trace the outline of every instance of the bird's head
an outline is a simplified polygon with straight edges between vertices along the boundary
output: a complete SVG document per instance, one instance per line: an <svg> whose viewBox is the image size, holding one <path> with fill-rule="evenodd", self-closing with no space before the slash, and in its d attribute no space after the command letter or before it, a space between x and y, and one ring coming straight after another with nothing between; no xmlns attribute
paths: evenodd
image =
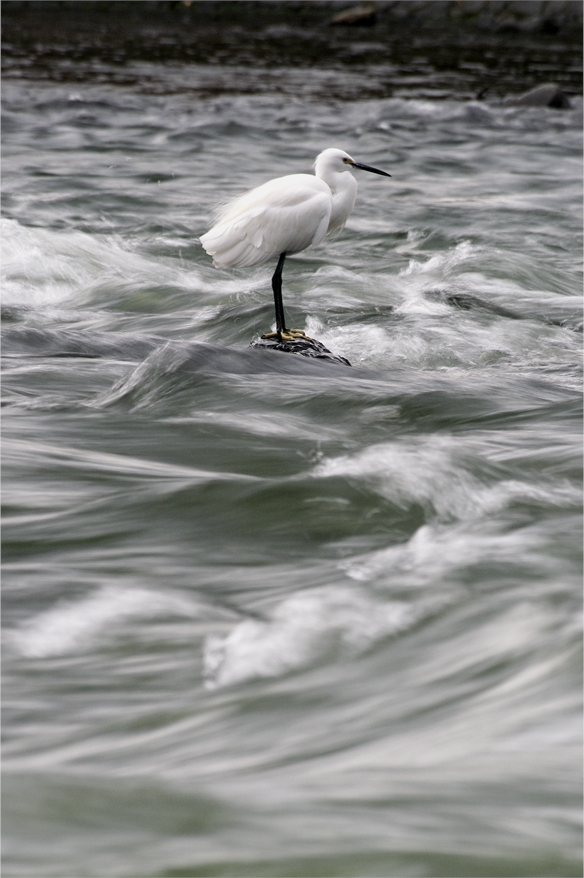
<svg viewBox="0 0 584 878"><path fill-rule="evenodd" d="M335 148L328 148L319 154L314 165L316 177L324 178L331 173L339 173L350 170L352 168L357 168L388 177L391 175L383 171L355 161L349 154L342 150Z"/></svg>

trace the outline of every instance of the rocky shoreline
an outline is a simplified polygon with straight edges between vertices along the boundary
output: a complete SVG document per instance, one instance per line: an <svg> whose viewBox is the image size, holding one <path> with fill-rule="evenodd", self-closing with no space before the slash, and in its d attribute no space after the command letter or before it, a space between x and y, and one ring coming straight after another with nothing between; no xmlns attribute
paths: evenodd
<svg viewBox="0 0 584 878"><path fill-rule="evenodd" d="M434 77L433 88L448 94L448 72L463 73L468 84L464 98L488 89L490 97L517 94L551 80L570 96L582 94L582 3L576 0L394 0L358 3L234 0L166 0L159 2L93 0L57 2L50 0L5 0L2 6L4 76L72 82L107 77L115 67L123 81L125 67L134 62L167 62L266 68L387 69L389 64L395 72L394 80L372 81L362 97L390 96L405 70L427 71Z"/></svg>

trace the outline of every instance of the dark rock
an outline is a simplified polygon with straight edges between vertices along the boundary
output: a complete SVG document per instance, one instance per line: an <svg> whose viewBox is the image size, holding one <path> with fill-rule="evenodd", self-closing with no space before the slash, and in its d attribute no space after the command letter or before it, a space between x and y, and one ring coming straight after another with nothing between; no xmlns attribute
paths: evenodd
<svg viewBox="0 0 584 878"><path fill-rule="evenodd" d="M560 88L556 83L544 83L522 94L505 99L505 103L514 105L529 106L549 107L557 109L571 109L572 106L568 97Z"/></svg>
<svg viewBox="0 0 584 878"><path fill-rule="evenodd" d="M332 354L322 343L317 340L306 337L302 338L298 338L288 341L278 341L277 338L267 338L260 337L251 343L252 347L301 355L305 357L324 360L350 366L351 364L346 358Z"/></svg>

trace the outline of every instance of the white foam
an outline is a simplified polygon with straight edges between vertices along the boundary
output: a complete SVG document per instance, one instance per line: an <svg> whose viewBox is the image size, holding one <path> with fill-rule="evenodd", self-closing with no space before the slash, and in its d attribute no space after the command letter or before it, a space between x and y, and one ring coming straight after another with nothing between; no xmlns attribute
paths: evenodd
<svg viewBox="0 0 584 878"><path fill-rule="evenodd" d="M163 594L141 588L129 589L107 586L84 598L77 600L62 600L50 609L28 620L17 629L11 632L10 642L19 653L28 658L40 658L64 655L84 651L94 646L102 635L112 633L120 623L131 618L149 618L164 614L175 614L192 617L198 610L193 603L177 595Z"/></svg>
<svg viewBox="0 0 584 878"><path fill-rule="evenodd" d="M122 248L119 242L111 237L102 238L75 231L66 232L24 227L14 220L2 219L0 227L2 238L3 305L34 307L58 306L67 303L85 301L90 287L107 276L124 274L131 268L144 270L144 260Z"/></svg>
<svg viewBox="0 0 584 878"><path fill-rule="evenodd" d="M311 663L335 646L352 654L362 651L380 638L401 630L411 624L414 618L412 606L403 602L380 602L353 590L340 587L324 587L297 593L283 601L273 612L267 621L249 619L236 625L227 635L210 635L205 642L204 663L207 688L214 688L257 678L273 677L298 669Z"/></svg>
<svg viewBox="0 0 584 878"><path fill-rule="evenodd" d="M355 556L339 565L349 578L361 582L376 581L377 587L386 581L390 584L399 584L400 588L422 588L441 580L451 582L457 571L479 564L495 564L509 566L519 563L534 565L541 573L555 571L555 561L550 555L541 532L537 528L516 530L501 534L495 527L487 528L483 522L477 527L469 527L466 523L455 525L426 524L419 528L407 542L380 550Z"/></svg>
<svg viewBox="0 0 584 878"><path fill-rule="evenodd" d="M267 273L263 268L254 273L234 277L232 272L219 272L210 265L204 265L202 270L178 260L144 256L134 251L116 235L92 235L77 231L58 231L21 226L17 221L3 218L0 222L2 253L2 301L4 306L38 308L73 306L106 299L127 298L142 285L170 285L188 293L208 294L212 297L253 292ZM207 319L210 311L203 316Z"/></svg>
<svg viewBox="0 0 584 878"><path fill-rule="evenodd" d="M403 509L416 503L422 505L428 514L442 521L460 520L464 521L475 520L501 510L518 501L533 502L567 508L579 501L579 492L567 481L534 483L501 478L501 474L490 471L488 461L469 444L465 446L461 438L444 435L435 435L421 438L409 437L407 444L401 441L373 445L355 454L322 459L311 473L314 478L344 477L365 481L370 488Z"/></svg>
<svg viewBox="0 0 584 878"><path fill-rule="evenodd" d="M580 361L581 347L577 334L563 327L550 325L550 320L577 326L581 320L580 301L574 296L534 289L535 285L544 281L535 274L532 278L526 268L522 282L489 278L487 269L494 257L493 252L464 240L449 251L410 261L397 277L363 280L361 293L364 299L375 298L394 310L380 316L375 325L359 320L360 305L353 301L354 284L349 293L325 286L318 292L333 302L342 295L355 311L350 324L339 326L325 326L314 316L309 317L306 326L308 334L318 338L332 351L344 355L353 363L372 368L414 368L419 369L495 367L513 362L553 365L562 365ZM468 298L468 310L455 307L450 295ZM510 315L498 312L499 307L508 310ZM563 288L559 280L555 287Z"/></svg>
<svg viewBox="0 0 584 878"><path fill-rule="evenodd" d="M400 277L406 277L413 274L429 274L440 276L451 271L458 266L474 259L483 252L481 248L464 239L450 250L444 251L430 257L426 261L410 260L406 268L399 272Z"/></svg>
<svg viewBox="0 0 584 878"><path fill-rule="evenodd" d="M431 508L441 518L463 517L474 512L482 486L460 466L462 461L454 459L455 451L452 437L434 436L421 439L410 439L407 446L402 442L393 442L374 445L353 455L346 455L322 460L313 470L312 475L317 478L346 477L365 481L375 491L399 506L404 508L415 503Z"/></svg>

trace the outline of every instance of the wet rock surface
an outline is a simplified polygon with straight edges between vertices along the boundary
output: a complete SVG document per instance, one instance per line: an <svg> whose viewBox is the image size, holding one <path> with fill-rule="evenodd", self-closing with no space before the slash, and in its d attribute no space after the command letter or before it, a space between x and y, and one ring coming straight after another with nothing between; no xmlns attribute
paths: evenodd
<svg viewBox="0 0 584 878"><path fill-rule="evenodd" d="M296 354L313 359L325 360L343 365L350 366L350 362L345 358L334 354L324 346L322 342L308 337L300 338L296 338L292 340L280 341L276 338L267 338L260 337L252 342L252 347L267 350L277 351L290 354Z"/></svg>

